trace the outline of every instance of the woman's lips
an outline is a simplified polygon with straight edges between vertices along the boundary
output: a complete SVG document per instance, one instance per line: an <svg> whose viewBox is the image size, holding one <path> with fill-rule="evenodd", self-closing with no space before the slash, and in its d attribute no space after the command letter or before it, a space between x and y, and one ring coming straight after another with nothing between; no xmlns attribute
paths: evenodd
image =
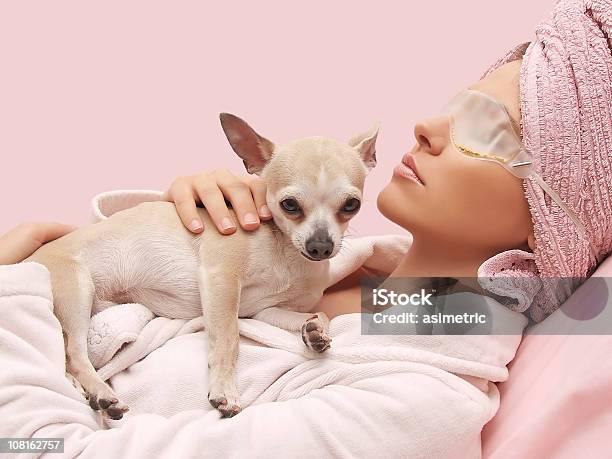
<svg viewBox="0 0 612 459"><path fill-rule="evenodd" d="M397 165L394 169L394 175L410 180L424 187L424 183L419 175L415 160L413 154L408 153L403 156L401 163Z"/></svg>

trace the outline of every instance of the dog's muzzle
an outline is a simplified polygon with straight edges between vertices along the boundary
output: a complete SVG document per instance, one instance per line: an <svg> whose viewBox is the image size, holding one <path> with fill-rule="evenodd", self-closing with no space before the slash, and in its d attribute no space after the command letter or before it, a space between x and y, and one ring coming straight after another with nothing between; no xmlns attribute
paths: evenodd
<svg viewBox="0 0 612 459"><path fill-rule="evenodd" d="M305 247L309 258L315 261L318 261L326 259L330 257L333 251L334 247L333 241L326 230L320 229L313 233L313 234L306 242Z"/></svg>

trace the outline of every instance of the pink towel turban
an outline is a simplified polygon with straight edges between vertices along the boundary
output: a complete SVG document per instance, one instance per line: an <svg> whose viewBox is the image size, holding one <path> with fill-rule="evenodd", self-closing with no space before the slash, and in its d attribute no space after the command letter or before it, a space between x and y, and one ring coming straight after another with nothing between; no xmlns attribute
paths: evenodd
<svg viewBox="0 0 612 459"><path fill-rule="evenodd" d="M523 57L520 75L520 89L523 144L533 158L535 170L573 212L584 228L584 234L566 212L561 208L530 177L523 182L533 220L536 246L533 254L518 250L507 251L489 259L479 269L480 283L486 288L500 295L513 298L510 308L522 312L531 306L530 313L533 320L540 321L560 306L580 283L612 249L612 0L560 0L549 17L538 25L535 41L518 46L490 68L485 75L507 62ZM560 278L572 278L571 283Z"/></svg>

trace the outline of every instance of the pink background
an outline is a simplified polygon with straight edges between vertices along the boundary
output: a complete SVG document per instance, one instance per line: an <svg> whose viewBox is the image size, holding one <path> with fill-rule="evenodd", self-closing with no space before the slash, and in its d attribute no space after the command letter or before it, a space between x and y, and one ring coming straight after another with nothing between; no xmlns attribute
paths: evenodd
<svg viewBox="0 0 612 459"><path fill-rule="evenodd" d="M365 2L316 0L308 2L172 2L146 1L67 2L20 1L0 3L0 151L2 170L0 185L0 233L25 220L54 220L78 224L87 223L91 196L99 192L119 188L166 189L175 177L220 167L243 173L242 162L232 153L219 126L218 113L226 110L245 118L260 133L278 143L309 135L323 135L345 140L380 120L382 125L378 146L379 165L368 182L365 206L353 224L353 234L371 234L401 231L375 211L376 194L390 178L392 167L412 144L412 127L418 119L435 113L456 91L478 79L488 66L514 44L532 39L534 26L552 7L554 0L493 1L489 0L403 2L392 0Z"/></svg>

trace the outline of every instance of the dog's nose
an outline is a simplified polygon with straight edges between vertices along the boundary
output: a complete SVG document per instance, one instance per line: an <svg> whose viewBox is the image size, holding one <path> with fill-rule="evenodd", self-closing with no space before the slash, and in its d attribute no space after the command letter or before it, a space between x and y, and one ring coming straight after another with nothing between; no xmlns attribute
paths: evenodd
<svg viewBox="0 0 612 459"><path fill-rule="evenodd" d="M321 260L326 259L330 257L334 247L333 241L331 239L327 234L323 235L315 233L310 239L308 239L305 246L309 256L316 260Z"/></svg>

